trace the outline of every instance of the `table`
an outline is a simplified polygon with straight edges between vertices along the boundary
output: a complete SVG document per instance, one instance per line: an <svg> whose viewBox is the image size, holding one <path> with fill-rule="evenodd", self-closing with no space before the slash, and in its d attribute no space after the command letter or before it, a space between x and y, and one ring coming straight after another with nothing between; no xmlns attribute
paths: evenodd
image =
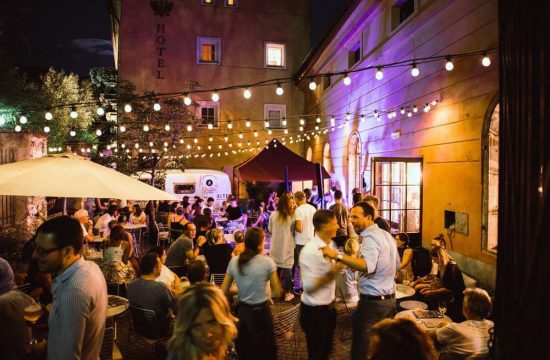
<svg viewBox="0 0 550 360"><path fill-rule="evenodd" d="M409 286L402 284L397 284L396 287L396 298L397 300L414 296L416 292L415 289Z"/></svg>
<svg viewBox="0 0 550 360"><path fill-rule="evenodd" d="M106 317L108 318L113 317L119 315L123 313L128 309L129 305L129 301L125 298L119 296L113 295L108 295L108 305L106 313Z"/></svg>
<svg viewBox="0 0 550 360"><path fill-rule="evenodd" d="M450 323L453 321L448 316L444 315L443 318L439 318L419 319L414 315L413 310L406 310L400 312L395 315L395 319L409 319L416 323L422 329L426 331L434 331L441 327L446 323Z"/></svg>

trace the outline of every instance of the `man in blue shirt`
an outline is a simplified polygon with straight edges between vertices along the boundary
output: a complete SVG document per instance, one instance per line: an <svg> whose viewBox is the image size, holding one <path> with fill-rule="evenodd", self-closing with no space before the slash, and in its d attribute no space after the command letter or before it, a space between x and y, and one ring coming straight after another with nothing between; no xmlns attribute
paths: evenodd
<svg viewBox="0 0 550 360"><path fill-rule="evenodd" d="M400 266L400 262L395 241L387 231L382 230L374 223L375 215L375 209L366 202L359 202L351 209L350 220L355 230L362 238L360 256L357 258L338 253L329 247L322 248L324 256L340 262L360 272L359 283L360 299L352 320L352 327L353 333L351 359L367 359L369 340L369 330L376 323L386 317L393 315L395 307L395 276Z"/></svg>

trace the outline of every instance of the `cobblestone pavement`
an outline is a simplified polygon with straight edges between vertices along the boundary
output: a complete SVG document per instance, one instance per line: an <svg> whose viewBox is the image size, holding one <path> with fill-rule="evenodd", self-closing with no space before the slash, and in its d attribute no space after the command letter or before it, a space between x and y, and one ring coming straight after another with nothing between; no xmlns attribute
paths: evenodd
<svg viewBox="0 0 550 360"><path fill-rule="evenodd" d="M157 355L154 347L132 337L130 342L128 341L129 325L129 313L119 318L117 322L117 338L115 341L121 352L124 359L138 360L161 359L165 359L165 352L161 349ZM333 341L333 350L330 359L338 360L349 359L351 343L351 323L350 314L341 303L337 305L338 312L336 328ZM278 359L284 360L289 359L307 359L307 351L305 335L302 331L298 320L294 327L295 343L293 338L289 336L288 339L278 341ZM274 314L284 311L299 303L298 296L292 301L287 303L280 301L276 301L273 310Z"/></svg>

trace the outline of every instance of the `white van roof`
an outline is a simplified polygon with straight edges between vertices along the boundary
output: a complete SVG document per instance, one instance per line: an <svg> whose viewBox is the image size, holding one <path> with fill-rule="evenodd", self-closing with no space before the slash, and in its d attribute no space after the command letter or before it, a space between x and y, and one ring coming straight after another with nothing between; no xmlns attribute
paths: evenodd
<svg viewBox="0 0 550 360"><path fill-rule="evenodd" d="M171 174L190 174L195 175L193 174L202 175L226 175L228 174L224 172L219 170L208 169L194 168L189 168L191 169L179 170L168 170L166 175Z"/></svg>

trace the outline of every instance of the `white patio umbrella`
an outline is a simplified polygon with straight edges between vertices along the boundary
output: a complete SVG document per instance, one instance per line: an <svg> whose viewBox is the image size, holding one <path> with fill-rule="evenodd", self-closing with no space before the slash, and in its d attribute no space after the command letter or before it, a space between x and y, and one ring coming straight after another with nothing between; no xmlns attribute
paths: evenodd
<svg viewBox="0 0 550 360"><path fill-rule="evenodd" d="M70 197L74 198L89 197L137 200L180 200L177 196L162 191L114 170L98 164L79 156L68 153L45 156L40 158L0 165L0 195L29 196Z"/></svg>

